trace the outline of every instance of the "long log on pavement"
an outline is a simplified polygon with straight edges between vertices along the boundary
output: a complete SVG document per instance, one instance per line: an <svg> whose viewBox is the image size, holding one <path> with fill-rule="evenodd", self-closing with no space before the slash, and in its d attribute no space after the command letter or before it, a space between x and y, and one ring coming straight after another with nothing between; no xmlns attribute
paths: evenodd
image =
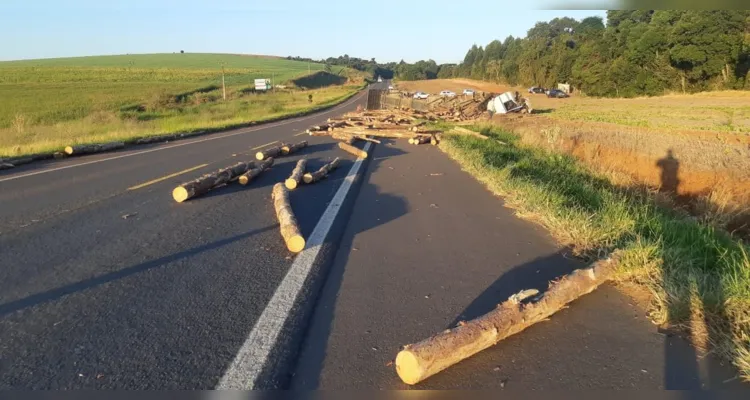
<svg viewBox="0 0 750 400"><path fill-rule="evenodd" d="M304 159L300 159L297 163L289 178L285 181L285 185L287 189L292 190L296 189L299 184L302 180L303 176L305 172L307 161Z"/></svg>
<svg viewBox="0 0 750 400"><path fill-rule="evenodd" d="M398 354L395 362L398 375L406 384L415 384L477 353L494 345L505 338L522 331L535 323L546 320L550 316L578 298L593 291L600 285L613 277L617 264L618 257L615 253L611 258L597 262L589 268L577 270L555 282L551 283L548 290L539 298L526 303L521 301L537 295L538 291L534 289L522 291L502 303L494 310L474 320L459 323L456 328L450 329L415 344L405 346Z"/></svg>
<svg viewBox="0 0 750 400"><path fill-rule="evenodd" d="M385 138L389 138L400 139L413 137L415 133L408 131L396 131L388 130L368 129L364 129L348 128L339 132L339 133L343 133L348 134L359 136L368 136Z"/></svg>
<svg viewBox="0 0 750 400"><path fill-rule="evenodd" d="M193 197L204 194L218 186L228 183L254 166L254 162L240 162L234 165L202 176L192 181L184 183L175 188L172 193L174 199L178 202L183 202Z"/></svg>
<svg viewBox="0 0 750 400"><path fill-rule="evenodd" d="M307 130L306 132L311 136L327 136L330 134L326 131L315 131Z"/></svg>
<svg viewBox="0 0 750 400"><path fill-rule="evenodd" d="M259 175L266 170L271 167L274 163L274 158L268 158L255 166L254 168L250 169L246 172L238 177L238 182L243 186L247 185Z"/></svg>
<svg viewBox="0 0 750 400"><path fill-rule="evenodd" d="M426 144L424 143L429 143L430 141L431 136L421 135L414 138L412 144L417 145Z"/></svg>
<svg viewBox="0 0 750 400"><path fill-rule="evenodd" d="M314 183L324 178L332 171L338 167L340 160L338 157L331 162L327 164L322 167L317 171L312 173L305 173L303 179L306 184Z"/></svg>
<svg viewBox="0 0 750 400"><path fill-rule="evenodd" d="M295 217L292 210L289 200L288 191L282 183L278 183L273 186L272 196L276 213L280 226L280 233L286 244L289 251L297 253L303 250L305 245L305 239L301 234Z"/></svg>
<svg viewBox="0 0 750 400"><path fill-rule="evenodd" d="M10 163L0 162L0 170L9 169L14 168L16 166Z"/></svg>
<svg viewBox="0 0 750 400"><path fill-rule="evenodd" d="M341 142L339 142L338 145L339 148L347 152L360 158L366 159L368 156L367 152L351 145Z"/></svg>
<svg viewBox="0 0 750 400"><path fill-rule="evenodd" d="M288 144L282 143L281 145L264 150L260 151L256 153L256 159L260 161L270 157L277 157L282 154L282 148Z"/></svg>
<svg viewBox="0 0 750 400"><path fill-rule="evenodd" d="M284 155L288 155L293 154L304 148L308 146L308 142L307 141L303 141L293 145L289 144L285 144L281 146L281 154Z"/></svg>
<svg viewBox="0 0 750 400"><path fill-rule="evenodd" d="M331 139L337 140L350 145L354 144L355 141L355 137L351 135L335 133L331 135Z"/></svg>
<svg viewBox="0 0 750 400"><path fill-rule="evenodd" d="M124 142L111 142L109 143L97 144L81 145L67 146L64 150L66 154L71 155L79 155L95 153L114 150L126 147L125 146Z"/></svg>

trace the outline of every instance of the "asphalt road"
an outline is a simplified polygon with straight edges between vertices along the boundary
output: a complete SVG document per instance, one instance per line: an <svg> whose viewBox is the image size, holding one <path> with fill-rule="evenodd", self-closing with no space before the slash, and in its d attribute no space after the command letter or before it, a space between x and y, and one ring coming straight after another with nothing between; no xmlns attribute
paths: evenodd
<svg viewBox="0 0 750 400"><path fill-rule="evenodd" d="M584 266L557 244L542 227L518 218L516 214L434 146L411 146L400 140L376 147L332 266L315 309L290 386L295 389L374 389L378 390L427 389L557 390L604 389L721 389L745 387L735 378L735 372L709 355L697 353L684 339L662 333L646 318L646 309L612 286L605 285L548 319L412 387L401 382L392 363L401 346L416 342L493 310L497 304L525 288L547 289L548 282Z"/></svg>
<svg viewBox="0 0 750 400"><path fill-rule="evenodd" d="M287 177L300 157L309 158L309 168L316 168L336 157L344 159L342 165L326 181L294 191L290 197L304 235L309 236L353 164L355 158L336 149L331 139L303 136L304 129L362 105L365 97L363 92L341 106L316 115L165 144L134 147L125 151L33 164L0 173L0 389L72 389L76 388L175 389L209 389L215 387L287 272L293 259L280 237L270 197L271 186ZM310 141L310 146L297 155L278 159L276 165L248 187L229 185L182 204L174 203L170 192L177 184L240 161L253 159L258 148L280 141ZM347 211L342 209L339 218L345 220Z"/></svg>

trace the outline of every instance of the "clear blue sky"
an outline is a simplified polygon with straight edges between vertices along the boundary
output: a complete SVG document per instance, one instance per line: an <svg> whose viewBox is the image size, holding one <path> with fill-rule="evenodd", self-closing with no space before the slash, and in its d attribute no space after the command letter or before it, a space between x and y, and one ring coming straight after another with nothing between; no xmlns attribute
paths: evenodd
<svg viewBox="0 0 750 400"><path fill-rule="evenodd" d="M260 54L320 58L345 54L382 61L433 59L439 63L459 62L472 44L484 45L494 39L523 35L537 21L567 16L579 19L593 15L605 16L605 11L567 10L541 10L533 8L549 7L550 1L529 0L510 7L506 0L478 0L464 2L453 0L383 0L377 1L325 0L68 0L0 0L0 60L112 54L174 52L173 51Z"/></svg>

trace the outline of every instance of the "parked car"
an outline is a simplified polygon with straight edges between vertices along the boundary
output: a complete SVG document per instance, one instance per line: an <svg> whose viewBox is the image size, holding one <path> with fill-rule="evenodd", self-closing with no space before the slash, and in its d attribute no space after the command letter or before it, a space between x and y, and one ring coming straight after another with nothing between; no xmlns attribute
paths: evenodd
<svg viewBox="0 0 750 400"><path fill-rule="evenodd" d="M457 94L453 92L448 90L444 90L440 92L440 96L443 97L455 97L456 95Z"/></svg>
<svg viewBox="0 0 750 400"><path fill-rule="evenodd" d="M547 92L547 97L552 98L566 98L570 96L562 90L555 89L552 89Z"/></svg>
<svg viewBox="0 0 750 400"><path fill-rule="evenodd" d="M544 88L540 87L532 87L528 89L528 92L531 94L545 94L546 92Z"/></svg>
<svg viewBox="0 0 750 400"><path fill-rule="evenodd" d="M470 89L464 89L463 91L463 95L469 96L473 96L475 92L474 90Z"/></svg>
<svg viewBox="0 0 750 400"><path fill-rule="evenodd" d="M429 94L422 92L416 92L413 97L415 99L427 99L429 96Z"/></svg>

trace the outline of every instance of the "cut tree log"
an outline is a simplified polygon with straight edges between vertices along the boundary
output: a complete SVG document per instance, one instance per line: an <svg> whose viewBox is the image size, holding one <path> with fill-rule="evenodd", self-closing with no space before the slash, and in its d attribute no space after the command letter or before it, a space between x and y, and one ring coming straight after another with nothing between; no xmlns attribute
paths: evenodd
<svg viewBox="0 0 750 400"><path fill-rule="evenodd" d="M260 161L270 157L277 157L282 154L282 148L288 144L282 143L281 145L264 150L260 151L256 153L256 159Z"/></svg>
<svg viewBox="0 0 750 400"><path fill-rule="evenodd" d="M338 147L343 150L360 158L366 159L368 156L367 152L351 145L342 142L338 142Z"/></svg>
<svg viewBox="0 0 750 400"><path fill-rule="evenodd" d="M340 160L338 157L331 162L327 164L322 167L317 171L313 173L305 173L303 179L306 184L310 184L318 181L324 178L332 171L338 167Z"/></svg>
<svg viewBox="0 0 750 400"><path fill-rule="evenodd" d="M293 154L298 151L308 146L308 142L307 141L303 141L293 145L289 144L283 144L281 147L281 154L284 155L288 155Z"/></svg>
<svg viewBox="0 0 750 400"><path fill-rule="evenodd" d="M430 142L433 145L439 145L439 144L442 139L442 135L441 133L437 133L437 134L432 135Z"/></svg>
<svg viewBox="0 0 750 400"><path fill-rule="evenodd" d="M254 162L240 162L232 166L218 170L218 171L204 175L192 181L184 183L175 188L172 193L175 200L180 203L185 201L193 197L206 193L216 187L228 183L254 166Z"/></svg>
<svg viewBox="0 0 750 400"><path fill-rule="evenodd" d="M347 128L344 130L342 130L338 133L346 134L350 134L356 136L366 136L386 138L401 139L413 137L414 133L410 131L397 131L387 130L352 128Z"/></svg>
<svg viewBox="0 0 750 400"><path fill-rule="evenodd" d="M274 163L274 158L268 158L238 177L238 182L243 186L247 185L259 175L266 170L271 167Z"/></svg>
<svg viewBox="0 0 750 400"><path fill-rule="evenodd" d="M307 161L304 159L300 159L297 163L289 178L285 181L285 185L287 189L292 190L296 189L302 179L305 172Z"/></svg>
<svg viewBox="0 0 750 400"><path fill-rule="evenodd" d="M0 162L0 170L9 169L14 168L16 166L10 163Z"/></svg>
<svg viewBox="0 0 750 400"><path fill-rule="evenodd" d="M307 130L306 132L311 136L327 136L330 134L326 131L313 131Z"/></svg>
<svg viewBox="0 0 750 400"><path fill-rule="evenodd" d="M350 145L354 144L355 140L355 137L351 135L335 133L331 135L331 138Z"/></svg>
<svg viewBox="0 0 750 400"><path fill-rule="evenodd" d="M71 155L79 155L95 153L114 150L124 148L125 144L122 142L109 142L111 143L95 144L83 145L67 146L64 150L66 154Z"/></svg>
<svg viewBox="0 0 750 400"><path fill-rule="evenodd" d="M370 142L377 144L381 144L381 141L373 138L369 136L357 136L356 135L357 139Z"/></svg>
<svg viewBox="0 0 750 400"><path fill-rule="evenodd" d="M522 291L502 303L494 310L476 319L466 322L460 322L456 328L450 329L415 344L405 346L398 354L395 361L397 373L404 383L413 385L479 352L492 346L505 338L522 331L535 323L546 320L550 316L578 298L593 291L600 285L613 277L619 257L616 252L608 259L596 262L590 268L577 270L555 282L551 282L548 290L539 298L526 303L521 302L526 299L537 295L538 291L534 289Z"/></svg>
<svg viewBox="0 0 750 400"><path fill-rule="evenodd" d="M280 233L286 244L289 251L297 253L303 250L305 246L305 239L301 234L295 217L292 210L289 200L288 191L282 183L278 183L273 186L272 196L276 213L280 226Z"/></svg>
<svg viewBox="0 0 750 400"><path fill-rule="evenodd" d="M416 137L413 140L413 144L415 145L419 145L427 143L431 142L430 141L431 136L421 135Z"/></svg>
<svg viewBox="0 0 750 400"><path fill-rule="evenodd" d="M481 134L465 128L459 127L455 127L448 132L450 133L472 136L481 139L485 140L489 138L488 137Z"/></svg>

